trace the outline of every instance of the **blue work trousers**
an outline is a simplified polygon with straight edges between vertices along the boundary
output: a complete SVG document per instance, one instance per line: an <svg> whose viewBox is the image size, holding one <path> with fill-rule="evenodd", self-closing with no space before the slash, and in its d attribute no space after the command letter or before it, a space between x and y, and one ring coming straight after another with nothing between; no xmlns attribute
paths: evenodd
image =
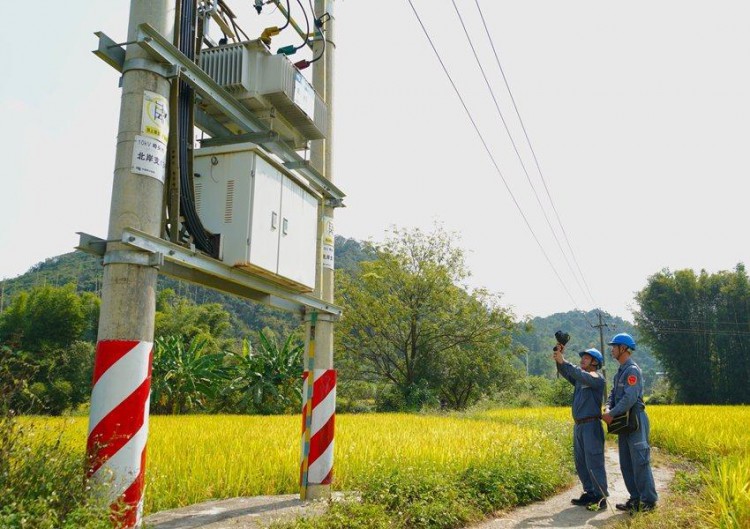
<svg viewBox="0 0 750 529"><path fill-rule="evenodd" d="M604 430L599 420L575 425L574 428L574 457L576 470L585 492L597 497L608 496L607 480L604 459Z"/></svg>
<svg viewBox="0 0 750 529"><path fill-rule="evenodd" d="M658 498L650 462L649 428L649 420L644 410L638 411L639 428L636 432L620 435L618 440L620 465L623 477L631 499L654 504Z"/></svg>

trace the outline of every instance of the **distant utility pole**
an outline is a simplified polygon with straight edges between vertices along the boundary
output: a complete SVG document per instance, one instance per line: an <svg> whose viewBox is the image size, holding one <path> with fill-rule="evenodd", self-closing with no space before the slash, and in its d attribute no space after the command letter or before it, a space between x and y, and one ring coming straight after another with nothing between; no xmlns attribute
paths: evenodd
<svg viewBox="0 0 750 529"><path fill-rule="evenodd" d="M301 499L330 498L330 486L333 473L333 451L336 374L333 363L333 346L334 322L332 318L320 315L313 320L308 316L306 320L307 339L306 348L309 352L313 338L314 356L307 366L306 381L313 381L313 403L319 403L311 409L310 431L307 440L309 444L309 462L302 461ZM326 139L312 141L310 164L328 180L333 181L332 161L333 147L333 91L334 57L335 53L333 0L315 0L315 16L320 17L328 13L321 39L316 39L313 46L313 56L323 55L313 65L313 87L327 105L327 130ZM315 296L331 303L334 299L333 224L334 207L324 200L319 210L318 249L316 263L316 283Z"/></svg>
<svg viewBox="0 0 750 529"><path fill-rule="evenodd" d="M600 350L604 355L604 344L603 327L609 327L609 324L603 323L603 319L602 312L598 310L598 319L599 321L598 325L591 325L595 328L598 328L600 336Z"/></svg>
<svg viewBox="0 0 750 529"><path fill-rule="evenodd" d="M598 314L598 325L592 325L593 328L598 328L600 336L600 351L604 359L605 354L603 328L605 327L609 327L609 325L603 322L602 312L599 309ZM605 381L605 399L607 398L606 379L606 369L602 365L602 369Z"/></svg>
<svg viewBox="0 0 750 529"><path fill-rule="evenodd" d="M141 526L149 404L157 277L157 264L148 253L136 251L119 242L124 228L134 228L158 238L163 228L164 157L166 153L170 83L163 75L164 69L136 44L127 45L123 68L121 105L107 245L104 261L101 310L94 370L87 449L89 459L87 474L112 503L118 527L137 527ZM147 23L172 42L174 29L174 0L131 0L127 42L136 41L136 29L140 23Z"/></svg>

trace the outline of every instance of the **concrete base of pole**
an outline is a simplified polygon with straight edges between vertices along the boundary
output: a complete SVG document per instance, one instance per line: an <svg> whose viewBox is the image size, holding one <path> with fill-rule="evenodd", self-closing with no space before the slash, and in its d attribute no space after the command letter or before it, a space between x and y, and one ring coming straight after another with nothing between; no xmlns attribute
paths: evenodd
<svg viewBox="0 0 750 529"><path fill-rule="evenodd" d="M307 488L306 495L306 499L307 501L323 499L329 499L331 496L331 486L327 484L323 485L310 484Z"/></svg>

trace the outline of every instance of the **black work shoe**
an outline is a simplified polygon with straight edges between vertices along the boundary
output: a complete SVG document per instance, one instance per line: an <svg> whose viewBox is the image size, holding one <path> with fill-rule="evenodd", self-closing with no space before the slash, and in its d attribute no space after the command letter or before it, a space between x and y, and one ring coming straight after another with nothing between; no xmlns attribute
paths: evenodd
<svg viewBox="0 0 750 529"><path fill-rule="evenodd" d="M598 511L606 508L606 497L592 497L590 501L585 505L589 510L594 511Z"/></svg>
<svg viewBox="0 0 750 529"><path fill-rule="evenodd" d="M584 492L579 498L575 498L571 500L571 504L578 505L586 506L590 504L591 500L593 500L594 496L588 492Z"/></svg>
<svg viewBox="0 0 750 529"><path fill-rule="evenodd" d="M655 510L657 504L653 502L639 502L638 505L630 509L630 514L633 514L641 512L649 512Z"/></svg>
<svg viewBox="0 0 750 529"><path fill-rule="evenodd" d="M641 503L637 499L629 498L626 503L619 503L615 505L615 509L622 511L631 511L638 508L636 507Z"/></svg>

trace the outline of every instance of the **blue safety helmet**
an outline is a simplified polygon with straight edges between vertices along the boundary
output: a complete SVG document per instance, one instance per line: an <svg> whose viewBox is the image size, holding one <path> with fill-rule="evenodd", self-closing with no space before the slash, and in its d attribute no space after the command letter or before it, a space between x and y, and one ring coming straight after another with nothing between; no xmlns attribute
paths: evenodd
<svg viewBox="0 0 750 529"><path fill-rule="evenodd" d="M579 358L586 354L590 356L597 361L598 367L602 367L604 362L604 358L600 351L594 348L591 348L584 351L579 352Z"/></svg>
<svg viewBox="0 0 750 529"><path fill-rule="evenodd" d="M608 345L626 345L629 349L634 350L636 349L636 343L634 339L630 335L626 333L620 333L615 335L609 343L608 341Z"/></svg>

